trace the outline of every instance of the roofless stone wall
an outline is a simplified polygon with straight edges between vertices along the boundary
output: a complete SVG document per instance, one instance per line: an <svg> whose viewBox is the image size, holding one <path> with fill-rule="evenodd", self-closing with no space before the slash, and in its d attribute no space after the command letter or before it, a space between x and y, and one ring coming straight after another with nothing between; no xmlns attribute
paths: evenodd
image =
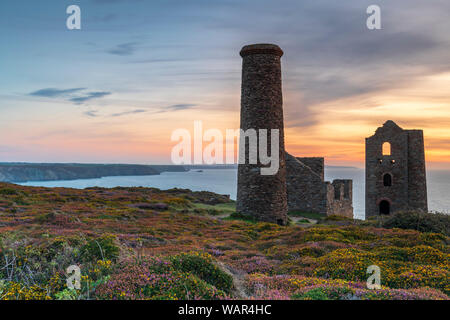
<svg viewBox="0 0 450 320"><path fill-rule="evenodd" d="M289 211L318 213L329 216L332 215L338 215L353 218L352 193L352 180L337 179L332 182L324 181L324 158L318 157L308 158L296 157L286 153L287 179L288 207Z"/></svg>
<svg viewBox="0 0 450 320"><path fill-rule="evenodd" d="M366 218L378 215L387 215L401 211L428 211L424 143L423 130L404 130L393 121L389 120L376 130L374 135L366 139Z"/></svg>
<svg viewBox="0 0 450 320"><path fill-rule="evenodd" d="M323 181L324 179L324 158L322 157L297 157L298 160L307 166L314 172L320 176Z"/></svg>
<svg viewBox="0 0 450 320"><path fill-rule="evenodd" d="M349 218L353 218L352 193L353 181L345 179L335 179L331 184L331 185L327 182L329 184L327 198L327 215L333 215L344 216Z"/></svg>

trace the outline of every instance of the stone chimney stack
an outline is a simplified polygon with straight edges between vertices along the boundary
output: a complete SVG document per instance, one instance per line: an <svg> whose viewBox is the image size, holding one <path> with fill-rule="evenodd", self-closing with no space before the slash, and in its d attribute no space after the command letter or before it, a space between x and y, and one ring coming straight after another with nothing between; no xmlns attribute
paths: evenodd
<svg viewBox="0 0 450 320"><path fill-rule="evenodd" d="M276 223L280 225L287 225L287 210L286 171L284 140L284 127L283 120L281 66L280 59L284 52L277 45L269 44L256 44L243 47L240 53L243 59L241 101L241 130L255 129L258 134L259 129L267 129L268 150L270 154L271 129L279 129L279 171L274 175L261 175L260 169L269 165L260 164L259 153L259 133L258 137L258 164L249 164L249 138L245 143L245 164L238 164L237 212L252 216L258 220Z"/></svg>

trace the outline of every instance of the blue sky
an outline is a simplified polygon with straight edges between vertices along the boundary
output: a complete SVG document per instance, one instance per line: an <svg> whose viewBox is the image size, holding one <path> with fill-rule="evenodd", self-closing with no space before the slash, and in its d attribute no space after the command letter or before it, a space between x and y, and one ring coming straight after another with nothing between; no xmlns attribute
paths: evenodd
<svg viewBox="0 0 450 320"><path fill-rule="evenodd" d="M182 127L191 128L194 120L203 120L208 127L235 128L239 126L239 105L241 60L238 53L243 44L264 42L275 43L284 49L283 68L287 146L299 155L325 155L331 164L357 164L363 161L364 139L386 120L392 118L405 128L416 127L425 129L431 161L447 167L450 116L448 91L450 67L450 19L450 2L446 0L411 0L285 1L253 0L247 1L165 0L68 0L40 1L2 0L0 4L0 111L0 157L6 161L53 161L167 163L170 155L170 131ZM382 30L371 31L366 28L366 7L377 3L382 9ZM80 5L82 13L82 30L69 31L66 27L66 8L73 4Z"/></svg>

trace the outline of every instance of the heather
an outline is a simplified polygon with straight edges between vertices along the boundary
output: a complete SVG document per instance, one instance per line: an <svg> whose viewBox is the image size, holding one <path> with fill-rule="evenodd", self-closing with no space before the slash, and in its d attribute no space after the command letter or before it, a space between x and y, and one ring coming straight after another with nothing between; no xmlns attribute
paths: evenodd
<svg viewBox="0 0 450 320"><path fill-rule="evenodd" d="M194 192L182 189L161 190L149 188L91 188L80 190L60 188L25 187L1 183L0 188L0 299L288 299L449 299L449 235L437 229L403 228L398 225L386 225L386 221L364 222L345 219L315 219L310 215L295 213L287 227L253 221L234 213L234 202L223 196L208 192ZM372 290L366 288L367 268L370 264L381 267L382 289ZM80 265L82 277L80 290L67 289L66 268L71 265Z"/></svg>
<svg viewBox="0 0 450 320"><path fill-rule="evenodd" d="M274 299L323 300L445 300L449 298L438 290L429 288L411 289L407 290L403 289L393 289L383 286L382 288L374 290L367 289L365 283L339 280L290 275L269 276L260 274L253 274L248 277L247 284L248 290L253 293L254 299Z"/></svg>

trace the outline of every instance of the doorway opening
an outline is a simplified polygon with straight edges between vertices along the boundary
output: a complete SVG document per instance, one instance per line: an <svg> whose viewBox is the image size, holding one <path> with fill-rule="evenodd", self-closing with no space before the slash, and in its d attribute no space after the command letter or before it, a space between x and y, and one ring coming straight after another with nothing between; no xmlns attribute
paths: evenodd
<svg viewBox="0 0 450 320"><path fill-rule="evenodd" d="M390 213L390 203L386 200L382 200L379 204L379 214L382 215L389 215Z"/></svg>

